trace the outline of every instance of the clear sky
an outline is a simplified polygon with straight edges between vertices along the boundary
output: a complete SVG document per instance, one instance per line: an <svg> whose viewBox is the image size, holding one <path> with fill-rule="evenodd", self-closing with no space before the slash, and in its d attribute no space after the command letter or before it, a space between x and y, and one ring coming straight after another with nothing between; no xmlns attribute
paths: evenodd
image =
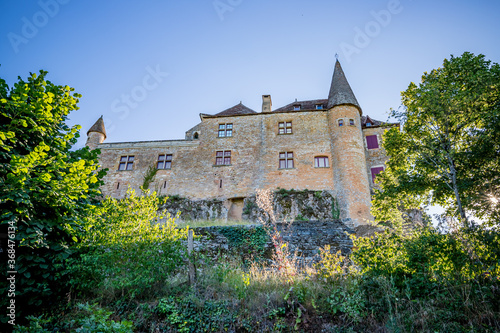
<svg viewBox="0 0 500 333"><path fill-rule="evenodd" d="M389 109L400 106L400 93L411 81L418 82L423 72L439 67L450 54L458 56L467 51L483 55L495 62L500 62L500 1L356 0L265 1L253 0L128 1L26 0L1 0L0 5L0 76L11 85L21 76L44 69L53 83L72 86L81 94L80 109L70 115L70 124L80 124L83 128L78 147L84 146L86 130L103 114L108 133L107 142L174 139L184 139L184 132L198 123L200 113L215 114L240 102L260 113L263 94L271 94L274 110L295 100L327 98L336 54L364 113L378 120L387 120Z"/></svg>

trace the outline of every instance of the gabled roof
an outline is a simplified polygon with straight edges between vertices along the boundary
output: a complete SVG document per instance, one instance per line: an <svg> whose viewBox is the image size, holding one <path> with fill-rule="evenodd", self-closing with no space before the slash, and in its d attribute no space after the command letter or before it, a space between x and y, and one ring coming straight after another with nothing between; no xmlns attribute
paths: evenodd
<svg viewBox="0 0 500 333"><path fill-rule="evenodd" d="M233 116L249 114L256 114L257 112L247 107L240 102L240 103L232 107L218 113L212 116Z"/></svg>
<svg viewBox="0 0 500 333"><path fill-rule="evenodd" d="M290 111L294 111L294 107L298 105L300 106L300 110L316 110L316 105L322 105L323 109L327 109L328 100L326 99L315 99L317 100L296 101L277 109L273 111L273 113L286 112Z"/></svg>
<svg viewBox="0 0 500 333"><path fill-rule="evenodd" d="M103 118L102 114L101 116L87 132L87 137L90 132L96 132L101 133L103 134L105 139L107 138L103 119Z"/></svg>
<svg viewBox="0 0 500 333"><path fill-rule="evenodd" d="M361 124L362 128L374 127L385 126L390 126L399 125L399 123L390 123L377 120L376 120L372 118L367 115L368 116L362 116L361 119ZM369 125L367 127L367 124L371 124Z"/></svg>
<svg viewBox="0 0 500 333"><path fill-rule="evenodd" d="M328 98L328 109L340 105L347 105L345 104L356 106L359 110L361 115L362 112L358 102L346 78L339 61L337 59L335 66Z"/></svg>

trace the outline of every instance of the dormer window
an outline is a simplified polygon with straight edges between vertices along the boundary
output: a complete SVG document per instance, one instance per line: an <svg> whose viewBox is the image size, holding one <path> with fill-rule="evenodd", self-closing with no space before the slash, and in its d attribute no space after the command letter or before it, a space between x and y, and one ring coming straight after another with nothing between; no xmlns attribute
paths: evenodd
<svg viewBox="0 0 500 333"><path fill-rule="evenodd" d="M301 105L294 105L293 108L294 111L301 110Z"/></svg>
<svg viewBox="0 0 500 333"><path fill-rule="evenodd" d="M373 125L369 122L367 123L366 124L367 127L369 127Z"/></svg>
<svg viewBox="0 0 500 333"><path fill-rule="evenodd" d="M321 104L316 104L316 110L320 110L323 109L323 105Z"/></svg>

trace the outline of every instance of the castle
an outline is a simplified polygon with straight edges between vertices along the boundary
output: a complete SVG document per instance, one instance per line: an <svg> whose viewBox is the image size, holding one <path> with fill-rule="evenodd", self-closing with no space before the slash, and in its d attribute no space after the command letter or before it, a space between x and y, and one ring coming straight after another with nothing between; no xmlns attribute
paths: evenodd
<svg viewBox="0 0 500 333"><path fill-rule="evenodd" d="M101 149L100 165L108 170L102 189L103 195L120 198L124 196L128 187L139 189L143 182L145 172L152 166L157 169L155 180L151 187L164 194L185 196L194 200L216 198L226 200L230 218L240 219L244 198L255 194L255 189L305 189L317 191L327 190L337 199L342 221L348 225L357 226L373 219L370 213L370 203L376 175L383 170L386 157L381 146L382 133L389 127L398 125L381 122L362 115L362 111L337 59L335 66L328 98L293 102L273 111L271 95L262 95L262 112L256 112L241 103L213 115L200 114L201 122L186 132L184 140L171 140L104 143L106 133L102 116L87 132L87 146L91 149Z"/></svg>

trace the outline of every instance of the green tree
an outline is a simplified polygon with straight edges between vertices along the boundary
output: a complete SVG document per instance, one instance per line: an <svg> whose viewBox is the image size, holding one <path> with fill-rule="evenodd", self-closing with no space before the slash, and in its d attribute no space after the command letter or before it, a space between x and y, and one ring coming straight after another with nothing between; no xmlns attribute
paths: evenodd
<svg viewBox="0 0 500 333"><path fill-rule="evenodd" d="M466 227L469 223L466 212L490 221L498 219L498 206L492 206L498 196L500 163L499 135L500 117L500 66L485 59L483 55L476 56L467 52L461 56L445 59L442 67L425 73L420 84L411 83L406 91L402 92L402 107L392 112L392 116L401 122L401 130L394 128L385 133L383 144L390 158L385 171L376 179L381 188L375 193L373 213L378 220L398 215L394 207L410 208L421 207L426 204L439 204L446 208L449 215L458 217Z"/></svg>
<svg viewBox="0 0 500 333"><path fill-rule="evenodd" d="M79 124L70 128L65 122L69 113L77 108L78 100L81 96L68 86L59 86L45 80L47 72L41 71L39 75L33 74L25 81L21 79L10 88L4 80L0 79L0 204L2 232L9 233L9 266L3 268L2 272L17 270L16 283L16 314L26 314L28 309L40 309L33 306L47 306L65 291L65 260L71 253L70 246L76 242L81 230L81 222L99 194L99 187L104 171L98 171L97 157L98 151L91 151L87 148L71 151L78 137ZM3 297L2 306L9 301L7 297Z"/></svg>

